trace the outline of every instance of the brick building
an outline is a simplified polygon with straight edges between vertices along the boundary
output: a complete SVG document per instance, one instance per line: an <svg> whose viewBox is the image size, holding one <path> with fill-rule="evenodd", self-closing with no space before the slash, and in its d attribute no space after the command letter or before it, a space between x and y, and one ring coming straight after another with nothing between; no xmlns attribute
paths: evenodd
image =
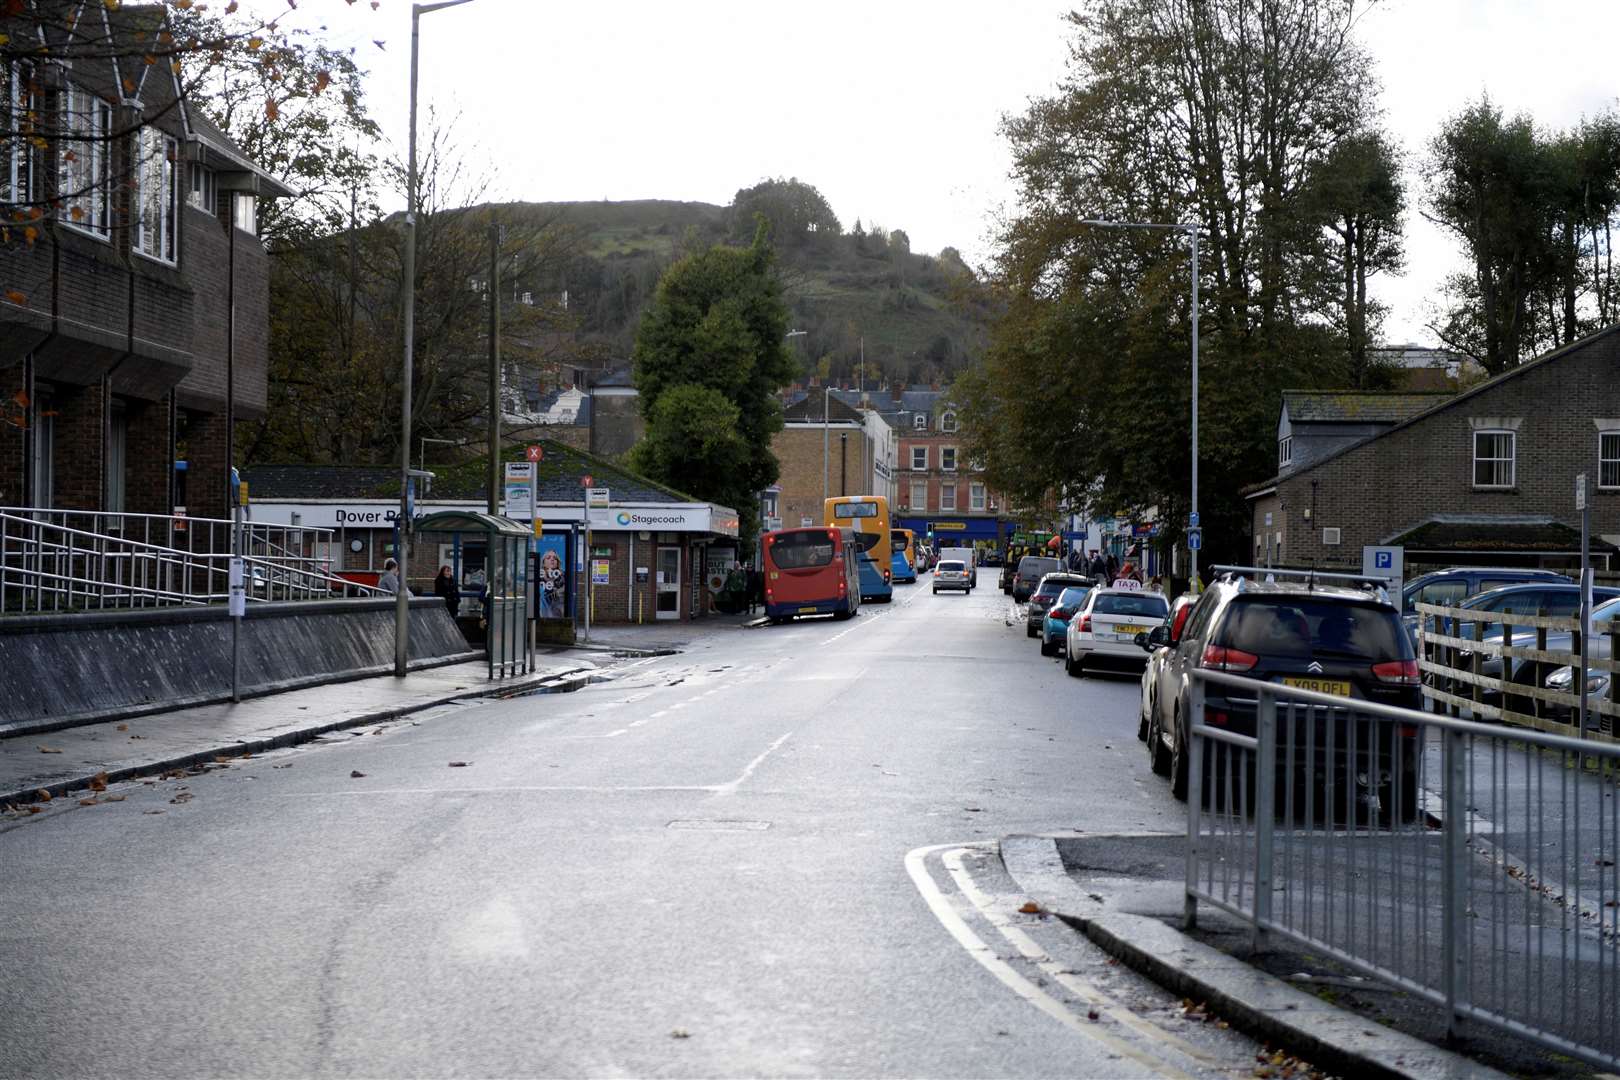
<svg viewBox="0 0 1620 1080"><path fill-rule="evenodd" d="M967 459L954 405L939 391L912 389L890 397L895 406L885 414L899 433L898 487L899 491L897 525L924 534L933 530L937 543L1001 543L1009 531L1003 515L1007 502L985 482L982 471Z"/></svg>
<svg viewBox="0 0 1620 1080"><path fill-rule="evenodd" d="M772 451L781 467L776 492L766 497L766 517L779 518L784 528L800 527L807 518L814 525L823 521L824 498L874 493L872 467L877 447L860 412L837 398L817 391L785 409L783 429L772 438Z"/></svg>
<svg viewBox="0 0 1620 1080"><path fill-rule="evenodd" d="M226 419L262 417L266 406L269 262L256 232L257 200L291 193L249 161L185 99L168 63L143 64L139 44L160 29L161 8L82 5L80 56L65 48L29 61L0 64L0 215L35 219L31 241L16 226L0 242L0 424L0 505L168 515L180 505L192 516L226 516L230 442ZM39 32L29 16L0 14L0 33L16 40ZM27 121L38 123L36 139L4 137Z"/></svg>
<svg viewBox="0 0 1620 1080"><path fill-rule="evenodd" d="M1293 457L1277 476L1248 490L1255 559L1278 564L1360 568L1363 545L1404 545L1409 576L1413 566L1478 564L1570 567L1578 561L1579 517L1573 504L1577 474L1587 475L1594 538L1620 543L1620 327L1616 325L1547 354L1460 394L1431 399L1426 407L1325 453Z"/></svg>

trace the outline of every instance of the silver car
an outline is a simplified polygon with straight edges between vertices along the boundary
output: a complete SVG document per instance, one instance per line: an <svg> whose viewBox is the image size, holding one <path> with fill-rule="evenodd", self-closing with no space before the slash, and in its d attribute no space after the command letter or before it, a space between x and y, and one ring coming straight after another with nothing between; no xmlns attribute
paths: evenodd
<svg viewBox="0 0 1620 1080"><path fill-rule="evenodd" d="M934 573L933 592L936 596L941 590L954 590L966 593L971 589L971 579L970 572L961 560L943 560L936 565Z"/></svg>

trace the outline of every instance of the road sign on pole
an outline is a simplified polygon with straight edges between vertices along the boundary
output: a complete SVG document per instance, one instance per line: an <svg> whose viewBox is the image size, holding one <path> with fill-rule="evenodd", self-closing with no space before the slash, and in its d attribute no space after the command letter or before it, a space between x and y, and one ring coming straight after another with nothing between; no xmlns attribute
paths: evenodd
<svg viewBox="0 0 1620 1080"><path fill-rule="evenodd" d="M537 444L535 445L530 445L526 447L526 458L528 462L535 463L539 463L543 461L544 457L544 450L543 446Z"/></svg>
<svg viewBox="0 0 1620 1080"><path fill-rule="evenodd" d="M1189 550L1195 552L1201 550L1202 544L1202 534L1201 529L1196 527L1188 529L1187 536L1187 544Z"/></svg>

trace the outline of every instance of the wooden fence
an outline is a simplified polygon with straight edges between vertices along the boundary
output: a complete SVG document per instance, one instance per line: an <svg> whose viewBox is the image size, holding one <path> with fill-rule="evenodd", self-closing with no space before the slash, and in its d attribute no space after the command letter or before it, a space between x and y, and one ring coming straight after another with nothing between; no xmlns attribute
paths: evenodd
<svg viewBox="0 0 1620 1080"><path fill-rule="evenodd" d="M1620 701L1617 697L1620 620L1595 624L1586 669L1608 673L1609 683L1599 694L1588 694L1589 729L1577 731L1581 683L1572 679L1569 693L1546 688L1546 677L1560 667L1580 668L1579 649L1583 628L1579 617L1492 613L1443 605L1417 604L1419 665L1423 675L1425 697L1454 716L1463 715L1608 743L1620 743ZM1548 633L1568 633L1569 651L1548 650ZM1525 631L1535 632L1535 646L1513 644L1514 637ZM1487 674L1483 669L1492 657L1501 661L1499 674ZM1514 680L1514 659L1529 664ZM1487 641L1487 628L1502 627L1499 637ZM1567 719L1553 715L1556 709L1568 709ZM1466 634L1462 624L1471 624Z"/></svg>

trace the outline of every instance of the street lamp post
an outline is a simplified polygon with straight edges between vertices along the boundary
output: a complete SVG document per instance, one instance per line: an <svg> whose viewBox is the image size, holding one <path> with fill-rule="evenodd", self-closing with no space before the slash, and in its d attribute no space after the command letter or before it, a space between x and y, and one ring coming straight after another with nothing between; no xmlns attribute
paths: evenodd
<svg viewBox="0 0 1620 1080"><path fill-rule="evenodd" d="M418 81L419 21L423 14L468 3L472 0L443 0L435 3L412 5L409 111L407 202L405 216L405 244L403 258L403 345L400 496L396 552L398 587L396 595L394 675L403 678L407 673L409 630L409 596L407 569L410 526L409 494L412 476L409 460L413 398L413 370L415 279L415 216L417 192L417 172L416 151Z"/></svg>
<svg viewBox="0 0 1620 1080"><path fill-rule="evenodd" d="M1199 285L1198 260L1198 228L1196 224L1129 222L1098 220L1082 220L1080 224L1108 228L1165 230L1186 233L1190 239L1191 259L1191 483L1189 523L1197 521L1199 484ZM1198 552L1189 546L1189 580L1197 580Z"/></svg>

